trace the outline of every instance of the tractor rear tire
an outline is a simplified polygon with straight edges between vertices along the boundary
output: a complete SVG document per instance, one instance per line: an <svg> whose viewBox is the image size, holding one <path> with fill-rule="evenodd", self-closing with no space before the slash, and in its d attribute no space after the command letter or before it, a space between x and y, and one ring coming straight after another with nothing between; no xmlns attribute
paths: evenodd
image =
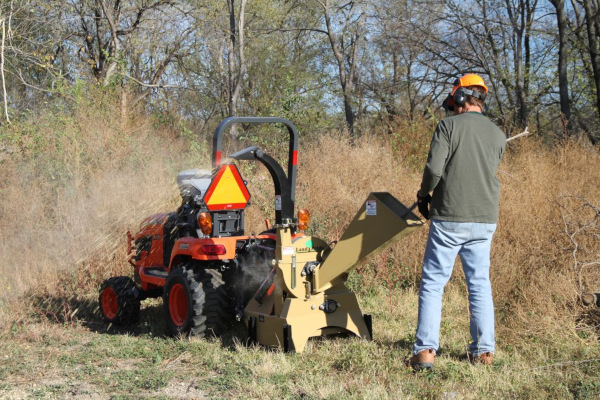
<svg viewBox="0 0 600 400"><path fill-rule="evenodd" d="M167 279L163 294L164 306L167 329L171 335L187 334L208 337L220 336L227 328L232 318L231 300L229 295L228 288L217 270L207 269L193 263L187 263L173 269Z"/></svg>
<svg viewBox="0 0 600 400"><path fill-rule="evenodd" d="M136 322L139 316L140 308L139 292L135 284L131 278L123 276L118 277L112 277L104 281L101 286L99 294L99 307L104 320L109 323L118 325Z"/></svg>

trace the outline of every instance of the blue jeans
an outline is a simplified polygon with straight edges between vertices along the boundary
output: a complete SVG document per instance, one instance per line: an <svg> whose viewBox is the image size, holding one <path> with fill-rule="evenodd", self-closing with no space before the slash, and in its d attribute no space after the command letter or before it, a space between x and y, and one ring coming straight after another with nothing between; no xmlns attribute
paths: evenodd
<svg viewBox="0 0 600 400"><path fill-rule="evenodd" d="M432 219L425 254L419 296L418 325L413 350L414 354L426 349L438 350L442 305L442 294L451 275L457 254L460 255L469 293L470 329L472 340L468 351L474 355L495 351L494 311L491 287L489 278L491 242L497 224L462 222L450 222Z"/></svg>

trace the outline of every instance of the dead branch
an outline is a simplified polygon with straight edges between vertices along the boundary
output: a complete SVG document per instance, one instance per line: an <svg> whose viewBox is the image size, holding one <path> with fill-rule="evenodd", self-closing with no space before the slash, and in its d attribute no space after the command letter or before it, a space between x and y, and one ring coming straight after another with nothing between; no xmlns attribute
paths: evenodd
<svg viewBox="0 0 600 400"><path fill-rule="evenodd" d="M186 87L178 85L164 84L151 84L145 83L127 74L121 74L122 76L131 80L141 86L148 88L177 88L181 89Z"/></svg>
<svg viewBox="0 0 600 400"><path fill-rule="evenodd" d="M507 143L513 140L522 137L527 136L531 133L528 131L528 127L526 127L524 131L516 135L506 139L506 141Z"/></svg>
<svg viewBox="0 0 600 400"><path fill-rule="evenodd" d="M41 88L37 86L35 86L27 82L23 76L21 70L18 70L18 75L19 79L23 85L30 88L41 92L50 93L50 94L54 93L53 91ZM13 76L16 74L12 74Z"/></svg>
<svg viewBox="0 0 600 400"><path fill-rule="evenodd" d="M0 76L2 84L4 111L6 121L9 125L11 123L9 118L8 109L8 99L5 80L4 67L5 40L6 34L5 19L2 17L0 20L1 29L2 33L0 47Z"/></svg>
<svg viewBox="0 0 600 400"><path fill-rule="evenodd" d="M591 203L586 198L579 196L560 196L563 201L555 201L561 210L561 216L563 228L563 233L568 239L570 243L571 257L573 261L572 269L576 276L577 280L579 296L583 296L585 290L583 277L584 271L590 267L600 265L600 261L594 259L582 260L580 254L591 253L590 249L586 249L581 243L580 237L591 236L597 236L600 229L599 221L600 217L600 209ZM573 199L580 202L580 206L575 209L580 209L589 208L596 214L585 219L585 216L573 214L572 210L568 208L564 201L566 199Z"/></svg>

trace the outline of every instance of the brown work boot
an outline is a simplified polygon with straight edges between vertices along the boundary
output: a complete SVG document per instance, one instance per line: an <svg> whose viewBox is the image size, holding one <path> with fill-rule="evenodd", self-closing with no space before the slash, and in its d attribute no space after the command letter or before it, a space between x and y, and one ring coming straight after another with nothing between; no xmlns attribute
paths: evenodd
<svg viewBox="0 0 600 400"><path fill-rule="evenodd" d="M435 354L433 349L427 349L421 351L413 356L408 360L407 365L411 367L414 371L429 370L433 369Z"/></svg>
<svg viewBox="0 0 600 400"><path fill-rule="evenodd" d="M491 352L485 352L478 355L474 355L470 353L468 354L468 358L471 363L474 364L492 365L493 364L494 354Z"/></svg>

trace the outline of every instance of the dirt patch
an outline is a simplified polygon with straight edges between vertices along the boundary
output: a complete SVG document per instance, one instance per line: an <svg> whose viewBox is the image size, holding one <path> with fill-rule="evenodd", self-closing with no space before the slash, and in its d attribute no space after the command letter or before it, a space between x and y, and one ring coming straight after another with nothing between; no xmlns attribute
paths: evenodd
<svg viewBox="0 0 600 400"><path fill-rule="evenodd" d="M9 390L0 390L0 397L4 399L10 400L17 399L22 399L27 398L27 397L29 393L26 391L20 388L12 388Z"/></svg>
<svg viewBox="0 0 600 400"><path fill-rule="evenodd" d="M192 399L196 400L203 399L207 399L208 397L207 393L201 390L196 384L188 382L182 382L170 381L167 387L162 390L162 394L172 399Z"/></svg>

